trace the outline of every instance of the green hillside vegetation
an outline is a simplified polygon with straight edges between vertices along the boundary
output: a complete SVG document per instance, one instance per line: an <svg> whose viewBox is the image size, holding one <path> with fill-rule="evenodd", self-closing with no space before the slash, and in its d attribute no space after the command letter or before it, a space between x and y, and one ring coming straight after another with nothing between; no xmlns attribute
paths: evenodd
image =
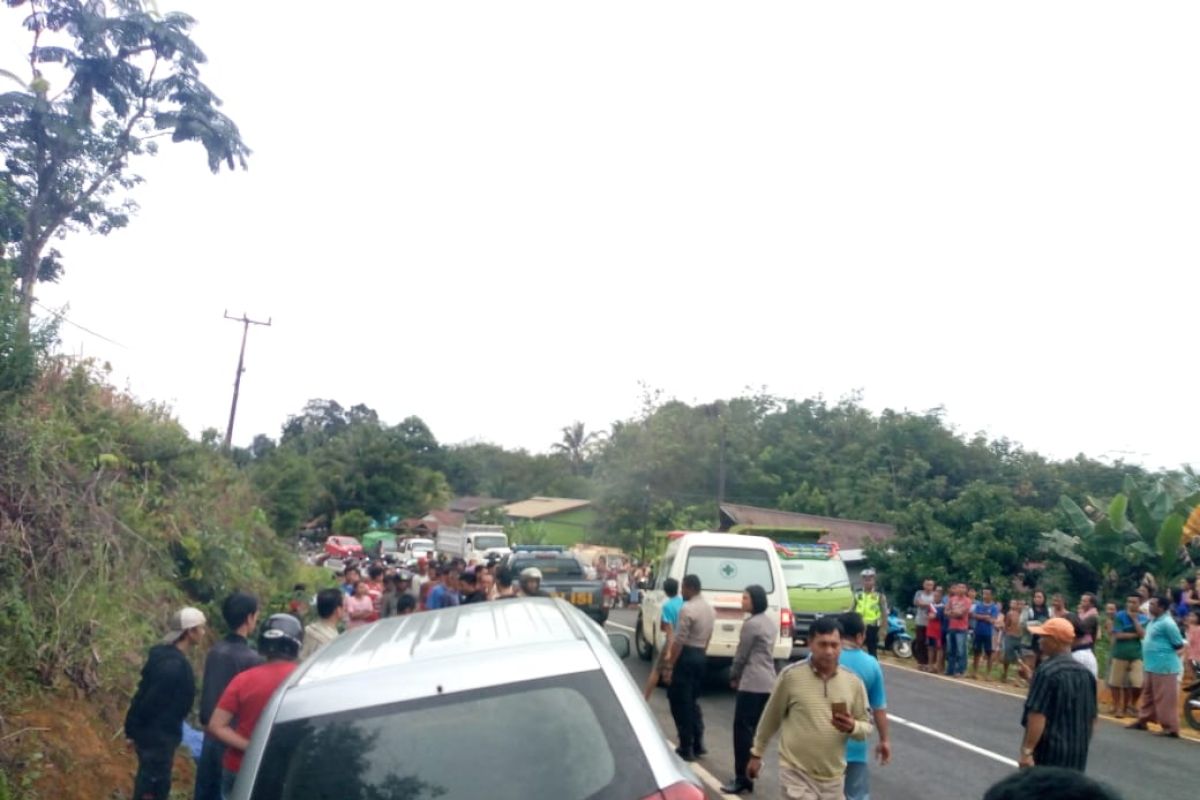
<svg viewBox="0 0 1200 800"><path fill-rule="evenodd" d="M304 519L344 520L361 512L377 524L425 512L453 494L494 496L514 501L539 494L590 499L597 511L586 540L649 553L655 531L714 528L721 475L725 501L806 513L895 524L899 539L872 554L892 592L909 592L924 575L994 585L1003 592L1016 575L1056 591L1123 590L1147 573L1168 582L1190 563L1177 535L1160 543L1158 533L1169 516L1176 526L1200 498L1196 476L1188 470L1155 476L1135 465L1102 462L1082 455L1061 462L1048 459L1009 440L962 434L946 422L944 411L872 413L855 396L832 403L822 398L795 400L755 394L696 406L648 394L638 417L614 423L609 431L589 433L578 423L566 426L547 454L506 449L489 443L443 446L417 416L388 427L374 410L360 405L347 409L332 400L313 401L285 424L278 442L263 434L234 457L259 489L277 532L288 537ZM1130 497L1128 521L1103 525L1115 497ZM537 524L512 529L515 536L541 537ZM1143 494L1155 513L1133 516ZM1077 509L1093 508L1090 518Z"/></svg>

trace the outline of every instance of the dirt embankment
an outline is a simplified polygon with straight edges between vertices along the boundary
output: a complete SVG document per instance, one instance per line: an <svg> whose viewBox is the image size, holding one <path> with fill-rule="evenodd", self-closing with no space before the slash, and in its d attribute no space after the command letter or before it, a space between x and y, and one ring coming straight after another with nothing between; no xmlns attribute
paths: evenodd
<svg viewBox="0 0 1200 800"><path fill-rule="evenodd" d="M122 729L125 708L117 708L115 703L100 704L66 694L40 696L29 701L24 710L3 720L0 726L0 767L7 775L16 797L30 796L38 800L69 799L130 798L137 759L124 740ZM176 790L185 790L189 797L194 778L194 765L186 750L181 748L177 753L174 774Z"/></svg>

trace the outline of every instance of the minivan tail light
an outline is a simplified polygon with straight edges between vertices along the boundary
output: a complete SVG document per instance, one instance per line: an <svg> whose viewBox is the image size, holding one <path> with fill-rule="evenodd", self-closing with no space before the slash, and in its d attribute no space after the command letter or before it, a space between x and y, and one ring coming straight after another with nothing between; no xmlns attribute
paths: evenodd
<svg viewBox="0 0 1200 800"><path fill-rule="evenodd" d="M647 796L642 800L706 800L706 795L700 788L689 782L681 781L653 794Z"/></svg>
<svg viewBox="0 0 1200 800"><path fill-rule="evenodd" d="M793 617L792 612L787 608L781 609L780 620L780 634L781 638L791 638L793 626Z"/></svg>

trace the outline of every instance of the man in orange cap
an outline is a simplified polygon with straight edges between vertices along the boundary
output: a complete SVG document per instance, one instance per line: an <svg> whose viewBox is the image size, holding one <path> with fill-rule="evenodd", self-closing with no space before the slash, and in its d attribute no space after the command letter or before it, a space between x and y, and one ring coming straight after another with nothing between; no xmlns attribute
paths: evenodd
<svg viewBox="0 0 1200 800"><path fill-rule="evenodd" d="M1041 637L1041 652L1044 658L1034 674L1025 704L1022 723L1026 731L1021 746L1019 762L1020 767L1053 766L1085 771L1089 746L1097 714L1096 681L1089 670L1071 657L1070 652L1076 635L1074 625L1065 618L1052 618L1039 625L1031 625L1028 631Z"/></svg>

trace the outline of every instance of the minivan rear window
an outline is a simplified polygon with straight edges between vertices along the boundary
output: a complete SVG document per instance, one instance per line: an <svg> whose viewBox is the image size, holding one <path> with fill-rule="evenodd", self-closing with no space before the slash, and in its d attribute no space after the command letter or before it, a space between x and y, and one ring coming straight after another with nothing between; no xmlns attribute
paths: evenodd
<svg viewBox="0 0 1200 800"><path fill-rule="evenodd" d="M743 592L747 586L758 584L769 594L775 590L769 555L763 550L729 547L698 546L689 548L685 573L699 576L703 591Z"/></svg>
<svg viewBox="0 0 1200 800"><path fill-rule="evenodd" d="M656 791L655 780L634 733L603 673L594 671L287 722L273 727L253 787L252 800L434 800L479 800L527 800L538 796L574 800L643 797Z"/></svg>

